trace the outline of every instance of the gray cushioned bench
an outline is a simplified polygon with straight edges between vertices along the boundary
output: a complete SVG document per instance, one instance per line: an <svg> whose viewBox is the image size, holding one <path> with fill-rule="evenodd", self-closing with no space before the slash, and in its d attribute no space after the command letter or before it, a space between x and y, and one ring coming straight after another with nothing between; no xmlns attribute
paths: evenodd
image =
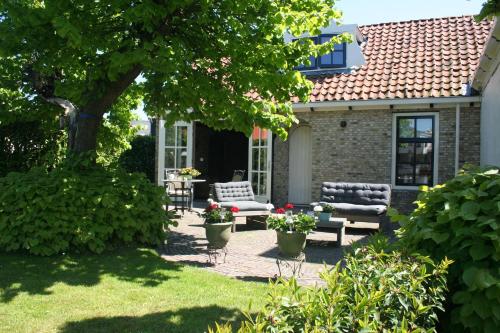
<svg viewBox="0 0 500 333"><path fill-rule="evenodd" d="M358 221L361 222L370 222L379 223L379 228L382 220L385 216L391 200L391 189L390 185L386 184L358 183L346 183L324 182L321 189L321 198L319 202L310 203L312 207L319 205L330 205L335 209L334 216L343 217L352 222Z"/></svg>
<svg viewBox="0 0 500 333"><path fill-rule="evenodd" d="M229 208L234 207L239 208L240 212L234 214L235 217L264 216L266 216L270 214L267 204L256 202L254 194L250 182L246 181L242 181L240 182L214 183L215 199L223 208L231 209ZM231 231L235 232L236 228L235 220Z"/></svg>

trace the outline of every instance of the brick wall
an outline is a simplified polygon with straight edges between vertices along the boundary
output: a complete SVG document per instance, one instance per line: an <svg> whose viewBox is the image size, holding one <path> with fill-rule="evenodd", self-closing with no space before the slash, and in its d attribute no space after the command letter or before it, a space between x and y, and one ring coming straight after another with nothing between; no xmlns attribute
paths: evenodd
<svg viewBox="0 0 500 333"><path fill-rule="evenodd" d="M455 170L455 108L448 109L434 109L401 111L383 110L314 112L298 113L301 122L311 125L312 139L312 199L316 201L319 197L321 183L325 181L333 181L385 183L391 183L392 151L392 131L393 113L412 112L439 112L439 160L438 181L442 182L453 177ZM480 117L479 108L462 108L461 115L460 165L467 162L477 164L479 160L479 129ZM289 149L288 144L276 138L274 144L273 179L273 203L280 205L287 201L288 191L288 157ZM412 209L412 203L416 197L417 191L399 191L395 190L392 198L393 206L406 212ZM346 121L346 127L341 127L341 121Z"/></svg>

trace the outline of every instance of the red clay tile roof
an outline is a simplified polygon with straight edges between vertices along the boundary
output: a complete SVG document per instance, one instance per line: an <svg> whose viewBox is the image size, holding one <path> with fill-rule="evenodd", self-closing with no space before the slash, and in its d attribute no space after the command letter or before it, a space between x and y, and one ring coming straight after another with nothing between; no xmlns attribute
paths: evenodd
<svg viewBox="0 0 500 333"><path fill-rule="evenodd" d="M462 16L368 25L359 27L367 42L361 47L367 63L353 73L333 74L320 77L309 77L315 85L309 101L313 102L382 99L463 96L462 88L464 84L469 82L477 66L493 22L489 21L475 22L472 16Z"/></svg>

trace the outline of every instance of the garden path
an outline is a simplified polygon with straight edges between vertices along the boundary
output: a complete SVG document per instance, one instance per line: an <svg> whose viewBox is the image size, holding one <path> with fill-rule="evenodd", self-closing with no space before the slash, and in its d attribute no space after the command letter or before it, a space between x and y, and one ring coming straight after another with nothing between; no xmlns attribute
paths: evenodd
<svg viewBox="0 0 500 333"><path fill-rule="evenodd" d="M167 260L198 266L228 276L244 280L259 280L266 281L277 276L279 272L276 260L278 253L275 230L252 230L247 227L243 219L237 221L237 232L233 233L227 247L228 252L225 263L219 258L217 265L208 262L207 243L204 232L203 221L196 213L200 209L195 209L194 212L186 212L182 218L178 219L179 225L172 228L168 238L167 243L161 251L162 257ZM311 285L322 282L317 274L326 267L330 268L341 259L345 250L349 248L352 242L366 239L375 230L367 228L371 226L370 224L356 224L355 228L346 228L346 232L343 240L342 247L335 247L336 234L328 231L315 231L308 236L308 241L305 252L306 260L302 267L302 275L298 278L300 284ZM290 276L292 271L286 270L283 275Z"/></svg>

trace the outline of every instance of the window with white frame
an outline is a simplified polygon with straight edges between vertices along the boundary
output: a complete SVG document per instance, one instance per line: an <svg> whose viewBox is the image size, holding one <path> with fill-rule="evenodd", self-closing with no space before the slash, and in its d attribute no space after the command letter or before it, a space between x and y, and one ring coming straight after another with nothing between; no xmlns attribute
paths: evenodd
<svg viewBox="0 0 500 333"><path fill-rule="evenodd" d="M188 126L180 125L176 125L176 126L165 128L165 160L164 167L166 170L170 170L184 168L188 166Z"/></svg>
<svg viewBox="0 0 500 333"><path fill-rule="evenodd" d="M435 112L431 114L395 114L394 119L393 160L393 183L395 186L408 187L417 187L423 185L433 186L437 173L437 152L438 138L437 127L438 116Z"/></svg>

